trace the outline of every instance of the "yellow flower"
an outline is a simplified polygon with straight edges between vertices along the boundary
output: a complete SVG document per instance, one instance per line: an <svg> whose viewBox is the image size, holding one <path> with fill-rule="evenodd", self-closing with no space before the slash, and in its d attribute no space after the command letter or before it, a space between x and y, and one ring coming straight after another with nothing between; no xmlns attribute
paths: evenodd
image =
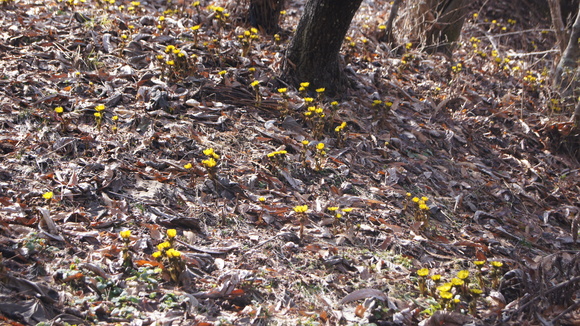
<svg viewBox="0 0 580 326"><path fill-rule="evenodd" d="M167 232L167 236L170 238L174 238L177 234L176 230L174 229L168 229Z"/></svg>
<svg viewBox="0 0 580 326"><path fill-rule="evenodd" d="M325 144L321 142L317 144L316 147L318 150L323 150L325 148Z"/></svg>
<svg viewBox="0 0 580 326"><path fill-rule="evenodd" d="M203 149L203 154L209 157L212 157L213 156L215 152L213 148L208 148L204 150Z"/></svg>
<svg viewBox="0 0 580 326"><path fill-rule="evenodd" d="M159 60L161 60L165 57L162 55L158 55L155 57Z"/></svg>
<svg viewBox="0 0 580 326"><path fill-rule="evenodd" d="M503 263L499 261L493 261L492 260L491 265L496 268L501 268L503 265Z"/></svg>
<svg viewBox="0 0 580 326"><path fill-rule="evenodd" d="M277 91L282 94L287 92L287 88L279 88Z"/></svg>
<svg viewBox="0 0 580 326"><path fill-rule="evenodd" d="M421 277L424 277L428 275L429 273L429 269L425 268L424 268L417 270L417 275Z"/></svg>
<svg viewBox="0 0 580 326"><path fill-rule="evenodd" d="M260 81L256 80L254 81L250 84L252 87L255 87L259 85L260 83Z"/></svg>
<svg viewBox="0 0 580 326"><path fill-rule="evenodd" d="M437 274L433 275L432 274L431 279L436 282L437 282L441 279L441 275Z"/></svg>
<svg viewBox="0 0 580 326"><path fill-rule="evenodd" d="M384 25L379 25L378 28L380 30L386 30L386 26Z"/></svg>
<svg viewBox="0 0 580 326"><path fill-rule="evenodd" d="M95 110L99 112L105 110L105 105L101 104L100 104L96 106L95 109Z"/></svg>
<svg viewBox="0 0 580 326"><path fill-rule="evenodd" d="M251 28L250 29L251 33L257 34L258 32L259 31L255 28L253 27Z"/></svg>
<svg viewBox="0 0 580 326"><path fill-rule="evenodd" d="M336 101L333 101L329 104L332 106L337 106L340 104Z"/></svg>
<svg viewBox="0 0 580 326"><path fill-rule="evenodd" d="M458 272L457 276L458 278L463 280L467 278L468 277L469 277L470 272L467 270L462 270Z"/></svg>
<svg viewBox="0 0 580 326"><path fill-rule="evenodd" d="M258 201L263 202L267 201L266 200L266 198L264 197L260 197L259 196Z"/></svg>
<svg viewBox="0 0 580 326"><path fill-rule="evenodd" d="M157 249L160 251L162 251L166 249L171 247L171 245L168 241L160 243L157 245Z"/></svg>
<svg viewBox="0 0 580 326"><path fill-rule="evenodd" d="M45 199L49 200L53 198L54 194L54 193L50 191L51 192L47 192L43 193L42 197Z"/></svg>
<svg viewBox="0 0 580 326"><path fill-rule="evenodd" d="M352 211L354 209L352 208L345 208L341 210L344 211L342 212L348 213Z"/></svg>
<svg viewBox="0 0 580 326"><path fill-rule="evenodd" d="M200 1L196 1L192 3L192 7L193 6L195 7L200 6Z"/></svg>
<svg viewBox="0 0 580 326"><path fill-rule="evenodd" d="M446 283L442 285L438 287L437 286L437 290L441 292L447 292L451 290L452 286L452 284L450 283Z"/></svg>
<svg viewBox="0 0 580 326"><path fill-rule="evenodd" d="M301 84L300 82L300 87L306 88L309 87L310 83L308 82L302 82Z"/></svg>
<svg viewBox="0 0 580 326"><path fill-rule="evenodd" d="M419 207L420 210L429 210L429 207L425 204L420 204Z"/></svg>
<svg viewBox="0 0 580 326"><path fill-rule="evenodd" d="M166 64L171 66L175 64L176 63L172 60L168 60L167 62L166 60Z"/></svg>
<svg viewBox="0 0 580 326"><path fill-rule="evenodd" d="M227 72L226 70L221 70L223 71L219 71L218 73L220 76L224 76Z"/></svg>
<svg viewBox="0 0 580 326"><path fill-rule="evenodd" d="M114 121L118 121L118 116L116 115L112 117L113 122Z"/></svg>
<svg viewBox="0 0 580 326"><path fill-rule="evenodd" d="M299 205L297 206L296 206L292 209L297 213L304 213L308 210L308 206L306 205Z"/></svg>
<svg viewBox="0 0 580 326"><path fill-rule="evenodd" d="M96 118L100 118L101 117L101 113L99 112L95 112L94 115Z"/></svg>
<svg viewBox="0 0 580 326"><path fill-rule="evenodd" d="M420 199L417 197L413 197L412 200L413 202L418 203Z"/></svg>
<svg viewBox="0 0 580 326"><path fill-rule="evenodd" d="M208 168L212 168L216 166L217 164L217 162L212 158L208 158L210 159L204 160L201 163Z"/></svg>
<svg viewBox="0 0 580 326"><path fill-rule="evenodd" d="M310 103L314 101L314 99L310 97L306 97L305 99L304 97L304 101L307 103Z"/></svg>
<svg viewBox="0 0 580 326"><path fill-rule="evenodd" d="M193 31L196 31L200 29L201 25L196 25L189 28Z"/></svg>
<svg viewBox="0 0 580 326"><path fill-rule="evenodd" d="M123 230L125 231L120 231L120 234L121 238L125 239L129 239L131 235L131 231L129 230Z"/></svg>
<svg viewBox="0 0 580 326"><path fill-rule="evenodd" d="M319 93L323 93L325 90L325 88L319 88L315 90L317 91L315 92Z"/></svg>
<svg viewBox="0 0 580 326"><path fill-rule="evenodd" d="M281 15L285 15L287 13L286 10L281 10L280 13Z"/></svg>
<svg viewBox="0 0 580 326"><path fill-rule="evenodd" d="M460 286L464 285L464 281L461 279L457 278L453 278L451 281L452 285L455 286Z"/></svg>
<svg viewBox="0 0 580 326"><path fill-rule="evenodd" d="M485 263L485 261L474 261L474 264L477 266L483 266Z"/></svg>
<svg viewBox="0 0 580 326"><path fill-rule="evenodd" d="M421 198L422 201L426 202L430 199L429 198L424 196L422 197Z"/></svg>
<svg viewBox="0 0 580 326"><path fill-rule="evenodd" d="M471 290L470 288L470 292L475 295L479 295L483 293L484 292L480 289L476 288L472 288Z"/></svg>
<svg viewBox="0 0 580 326"><path fill-rule="evenodd" d="M255 72L256 70L256 68L255 67L252 67L248 68L248 71L251 72Z"/></svg>
<svg viewBox="0 0 580 326"><path fill-rule="evenodd" d="M165 17L163 16L161 16L157 19L160 21L164 21L165 19Z"/></svg>
<svg viewBox="0 0 580 326"><path fill-rule="evenodd" d="M310 142L308 140L304 140L300 142L303 143L301 144L305 146L309 145Z"/></svg>
<svg viewBox="0 0 580 326"><path fill-rule="evenodd" d="M172 258L177 258L181 256L181 253L178 251L172 248L171 248L166 251L166 253L167 257Z"/></svg>
<svg viewBox="0 0 580 326"><path fill-rule="evenodd" d="M336 211L340 208L338 207L327 207L327 210L332 211Z"/></svg>
<svg viewBox="0 0 580 326"><path fill-rule="evenodd" d="M440 294L438 294L442 297L441 298L449 300L450 299L454 296L453 295L451 292L443 291L444 292L440 292Z"/></svg>
<svg viewBox="0 0 580 326"><path fill-rule="evenodd" d="M63 107L59 106L60 107L57 107L54 109L56 113L61 114L65 111L64 110Z"/></svg>
<svg viewBox="0 0 580 326"><path fill-rule="evenodd" d="M155 258L159 258L161 256L161 252L159 251L155 251L157 252L152 253L152 257Z"/></svg>

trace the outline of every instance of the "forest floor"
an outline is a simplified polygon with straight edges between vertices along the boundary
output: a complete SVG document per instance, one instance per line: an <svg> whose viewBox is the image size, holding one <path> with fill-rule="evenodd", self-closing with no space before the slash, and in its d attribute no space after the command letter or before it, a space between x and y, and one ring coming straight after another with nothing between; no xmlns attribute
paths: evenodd
<svg viewBox="0 0 580 326"><path fill-rule="evenodd" d="M548 17L511 3L472 9L452 59L424 53L395 29L399 45L392 48L377 41L391 6L385 1L364 1L352 24L342 52L352 86L341 98L327 99L311 87L302 92L278 80L283 53L301 14L301 2L289 2L277 38L251 30L244 20L247 8L233 1L187 3L78 0L62 1L0 0L0 221L0 315L3 324L80 325L266 325L369 324L386 325L541 324L580 324L578 231L580 166L573 147L564 143L571 109L550 91L549 73L557 54ZM324 116L315 110L306 117L309 106L321 107Z"/></svg>

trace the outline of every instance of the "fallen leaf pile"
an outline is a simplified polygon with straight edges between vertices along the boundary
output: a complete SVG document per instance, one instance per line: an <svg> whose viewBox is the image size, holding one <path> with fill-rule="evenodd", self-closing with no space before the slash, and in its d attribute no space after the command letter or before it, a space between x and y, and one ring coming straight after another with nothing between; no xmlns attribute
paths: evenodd
<svg viewBox="0 0 580 326"><path fill-rule="evenodd" d="M483 325L505 322L579 323L580 258L577 240L580 216L578 156L559 145L553 130L565 130L571 111L550 89L549 73L556 53L548 16L525 22L520 9L514 10L515 17L502 16L514 4L473 5L452 58L425 53L400 30L394 30L400 45L378 42L391 5L384 1L366 1L356 15L341 53L351 88L339 98L328 98L312 85L287 85L279 77L283 56L302 11L303 2L289 1L282 15L280 33L271 36L246 24L247 6L235 1L136 1L76 0L56 1L3 0L0 18L0 318L15 325L129 324L133 325L348 324L356 323L445 325L472 323Z"/></svg>

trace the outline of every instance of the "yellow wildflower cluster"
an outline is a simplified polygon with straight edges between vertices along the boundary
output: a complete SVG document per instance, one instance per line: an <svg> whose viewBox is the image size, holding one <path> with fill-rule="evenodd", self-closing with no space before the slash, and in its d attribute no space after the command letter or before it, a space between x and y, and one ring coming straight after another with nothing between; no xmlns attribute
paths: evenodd
<svg viewBox="0 0 580 326"><path fill-rule="evenodd" d="M247 56L247 55L251 49L253 42L259 38L258 34L258 30L253 27L248 30L244 31L242 34L238 35L238 39L239 39L242 46L242 56Z"/></svg>
<svg viewBox="0 0 580 326"><path fill-rule="evenodd" d="M267 156L269 158L277 157L278 156L282 156L287 154L287 151L285 150L278 150L280 151L276 151L268 153Z"/></svg>
<svg viewBox="0 0 580 326"><path fill-rule="evenodd" d="M225 8L224 8L220 6L215 6L211 5L206 8L210 11L213 11L212 18L218 21L218 22L222 27L225 26L230 15L229 13L225 12Z"/></svg>
<svg viewBox="0 0 580 326"><path fill-rule="evenodd" d="M47 192L43 193L42 197L47 200L51 200L53 198L54 194L52 191Z"/></svg>
<svg viewBox="0 0 580 326"><path fill-rule="evenodd" d="M294 212L302 214L303 213L307 212L308 208L308 206L306 205L298 205L293 208Z"/></svg>
<svg viewBox="0 0 580 326"><path fill-rule="evenodd" d="M94 113L96 125L97 125L97 129L100 131L104 114L105 113L101 112L105 110L105 105L101 104L99 104L94 108L96 112Z"/></svg>
<svg viewBox="0 0 580 326"><path fill-rule="evenodd" d="M451 69L454 73L458 73L462 71L463 67L464 66L460 63L457 64L451 67Z"/></svg>
<svg viewBox="0 0 580 326"><path fill-rule="evenodd" d="M347 123L346 122L342 122L340 125L335 128L335 132L340 133L344 130L347 125Z"/></svg>
<svg viewBox="0 0 580 326"><path fill-rule="evenodd" d="M179 280L179 276L183 271L185 266L181 258L181 252L175 249L173 244L176 236L177 236L177 231L174 229L168 229L166 233L166 241L159 243L157 246L158 251L151 254L153 258L164 263L163 265L169 274L172 280L176 282Z"/></svg>
<svg viewBox="0 0 580 326"><path fill-rule="evenodd" d="M270 162L271 167L277 167L279 168L285 165L286 161L286 154L289 153L285 150L278 150L269 153L266 155Z"/></svg>
<svg viewBox="0 0 580 326"><path fill-rule="evenodd" d="M202 164L205 168L208 173L209 178L211 179L215 179L217 170L218 161L221 157L216 153L215 152L213 148L208 148L204 150L203 149L203 154L208 158L206 159L201 161Z"/></svg>
<svg viewBox="0 0 580 326"><path fill-rule="evenodd" d="M406 211L410 210L414 215L415 220L423 222L426 225L429 219L429 214L430 208L427 204L429 198L425 196L421 197L413 197L411 193L406 193L406 196L403 202L404 206L402 211Z"/></svg>
<svg viewBox="0 0 580 326"><path fill-rule="evenodd" d="M131 231L129 230L122 230L124 231L120 231L120 237L123 239L129 239L131 236Z"/></svg>
<svg viewBox="0 0 580 326"><path fill-rule="evenodd" d="M193 66L188 60L187 53L174 45L167 45L164 50L166 55L157 54L156 58L163 63L165 67L169 67L171 72L174 74L181 73L191 73L192 69L188 69Z"/></svg>

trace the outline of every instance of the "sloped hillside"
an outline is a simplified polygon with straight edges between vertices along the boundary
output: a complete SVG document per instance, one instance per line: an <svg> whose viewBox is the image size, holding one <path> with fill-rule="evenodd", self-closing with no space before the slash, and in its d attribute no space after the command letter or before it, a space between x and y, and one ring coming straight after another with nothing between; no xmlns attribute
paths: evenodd
<svg viewBox="0 0 580 326"><path fill-rule="evenodd" d="M300 90L277 78L283 54L301 14L301 2L288 2L278 35L269 36L245 24L246 6L234 1L164 2L3 0L0 18L0 219L1 284L0 317L10 325L263 325L374 324L378 325L549 324L578 324L580 265L577 240L579 215L579 163L566 137L570 108L550 90L549 72L557 55L548 20L535 11L530 21L511 4L474 5L453 58L425 54L396 29L398 44L391 46L377 41L390 11L386 1L365 1L356 16L341 53L352 88L340 98L326 98L324 91L303 83ZM407 8L402 8L397 26L403 26Z"/></svg>

